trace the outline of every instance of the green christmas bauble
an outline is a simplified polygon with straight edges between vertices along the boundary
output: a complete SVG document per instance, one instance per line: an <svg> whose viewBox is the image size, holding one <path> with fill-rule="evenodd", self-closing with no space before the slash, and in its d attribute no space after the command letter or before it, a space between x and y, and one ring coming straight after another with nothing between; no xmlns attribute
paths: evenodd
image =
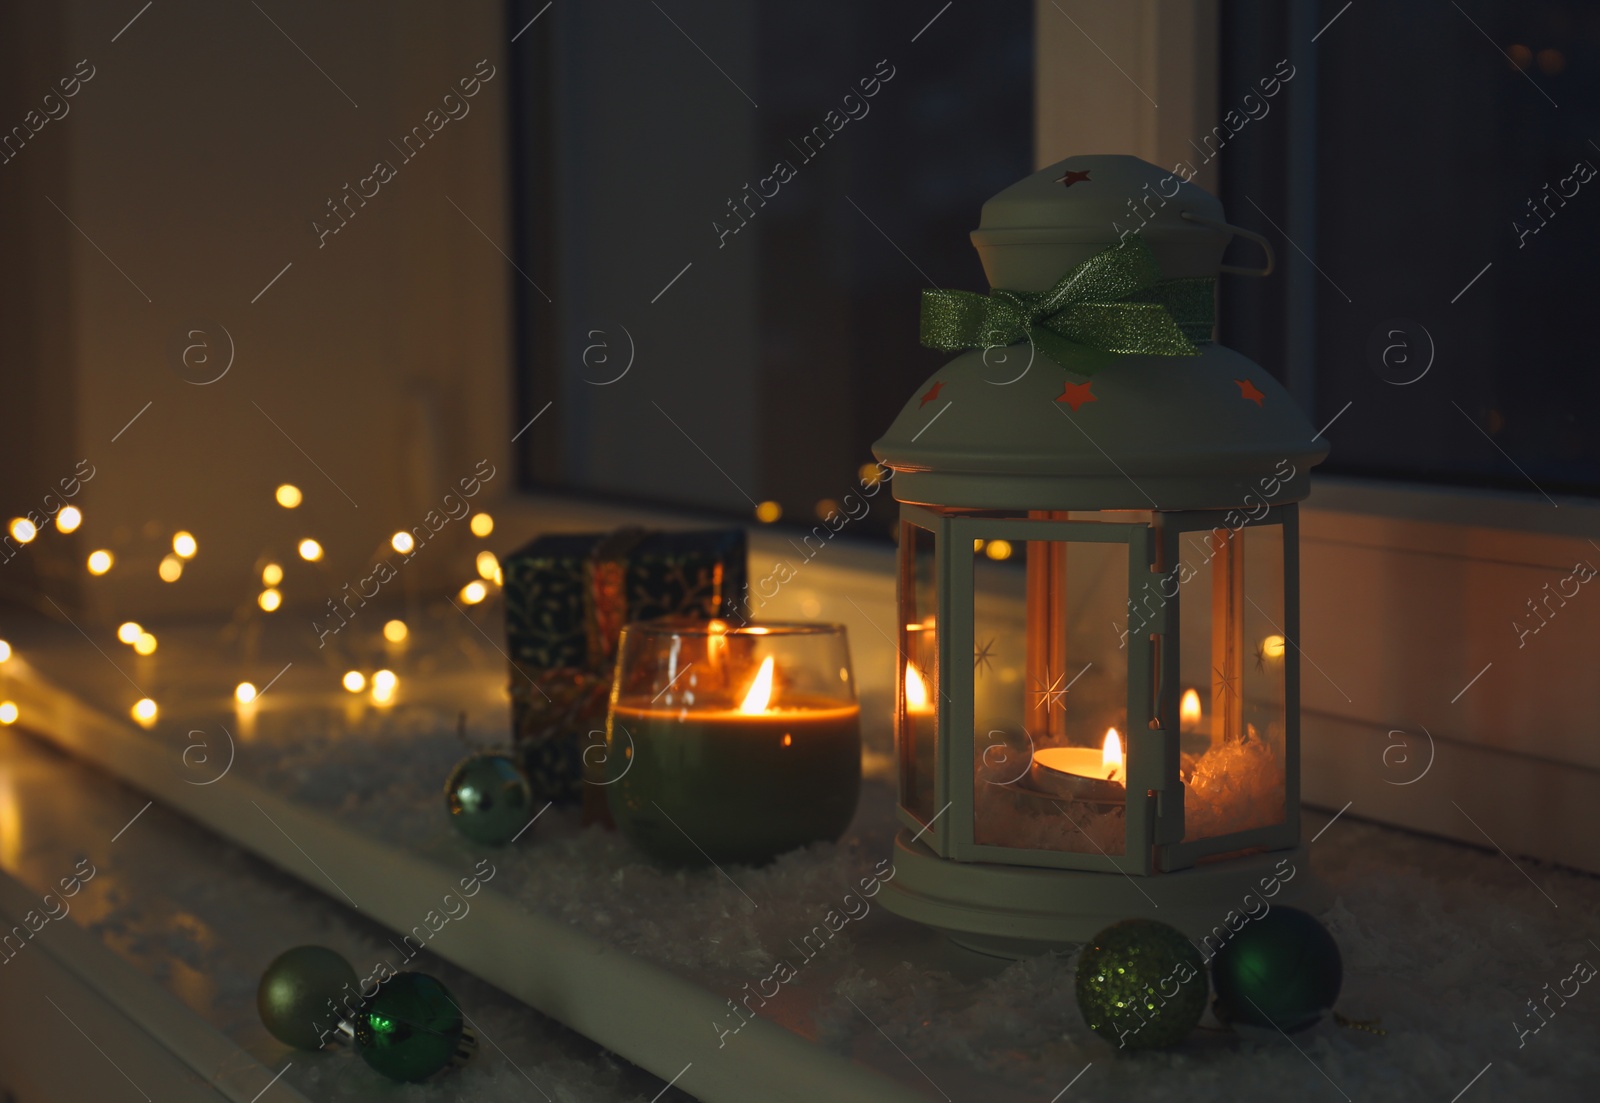
<svg viewBox="0 0 1600 1103"><path fill-rule="evenodd" d="M451 1064L467 1036L462 1014L445 985L428 975L403 971L386 979L365 1003L355 1021L356 1045L367 1064L391 1080L406 1082L423 1080Z"/></svg>
<svg viewBox="0 0 1600 1103"><path fill-rule="evenodd" d="M273 1036L292 1047L314 1050L320 1048L339 1021L346 1000L359 1001L359 982L355 971L346 959L331 949L314 945L305 945L288 950L275 959L265 971L258 986L257 1005L262 1022Z"/></svg>
<svg viewBox="0 0 1600 1103"><path fill-rule="evenodd" d="M1196 1027L1205 1009L1209 989L1203 958L1194 945L1179 931L1167 924L1147 919L1129 919L1102 930L1080 953L1075 985L1078 1004L1089 1027L1122 1049L1146 1049L1175 1045Z"/></svg>
<svg viewBox="0 0 1600 1103"><path fill-rule="evenodd" d="M445 789L446 803L452 821L461 833L475 842L497 846L507 844L526 827L532 818L532 796L526 776L512 758L498 753L480 753L469 756L458 763L448 778Z"/></svg>
<svg viewBox="0 0 1600 1103"><path fill-rule="evenodd" d="M1315 1025L1331 1010L1342 984L1342 960L1337 944L1317 918L1292 907L1278 907L1240 929L1216 954L1211 967L1218 1017L1225 1021L1263 1027L1276 1027L1289 1034Z"/></svg>

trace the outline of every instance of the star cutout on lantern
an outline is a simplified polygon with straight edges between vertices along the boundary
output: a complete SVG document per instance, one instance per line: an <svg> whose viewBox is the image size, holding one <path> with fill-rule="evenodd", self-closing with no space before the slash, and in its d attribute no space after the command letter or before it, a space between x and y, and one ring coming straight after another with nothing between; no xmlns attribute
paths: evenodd
<svg viewBox="0 0 1600 1103"><path fill-rule="evenodd" d="M1055 182L1063 184L1067 188L1078 182L1089 181L1090 177L1090 170L1079 171L1067 170L1063 176Z"/></svg>
<svg viewBox="0 0 1600 1103"><path fill-rule="evenodd" d="M1237 691L1234 685L1233 680L1218 667L1214 667L1214 672L1219 680L1220 685L1226 692L1226 697L1232 698L1237 696Z"/></svg>
<svg viewBox="0 0 1600 1103"><path fill-rule="evenodd" d="M925 394L921 396L919 408L938 398L943 385L943 381L936 381Z"/></svg>
<svg viewBox="0 0 1600 1103"><path fill-rule="evenodd" d="M1052 678L1047 686L1041 679L1036 678L1035 682L1039 687L1035 692L1038 698L1038 705L1048 711L1052 706L1058 706L1066 712L1064 700L1071 683L1065 684L1065 671Z"/></svg>
<svg viewBox="0 0 1600 1103"><path fill-rule="evenodd" d="M1263 406L1265 396L1251 381L1244 379L1237 379L1233 381L1239 386L1242 398L1255 403L1259 407Z"/></svg>
<svg viewBox="0 0 1600 1103"><path fill-rule="evenodd" d="M1097 396L1091 392L1092 379L1081 383L1064 382L1064 392L1054 400L1059 403L1063 402L1068 404L1075 413L1080 407L1089 402L1097 401Z"/></svg>
<svg viewBox="0 0 1600 1103"><path fill-rule="evenodd" d="M1268 657L1266 650L1266 641L1263 640L1256 644L1254 656L1256 665L1256 669L1260 672L1265 673L1265 663Z"/></svg>
<svg viewBox="0 0 1600 1103"><path fill-rule="evenodd" d="M981 676L983 672L991 668L991 652L996 640L992 638L980 645L975 642L974 657L974 671Z"/></svg>

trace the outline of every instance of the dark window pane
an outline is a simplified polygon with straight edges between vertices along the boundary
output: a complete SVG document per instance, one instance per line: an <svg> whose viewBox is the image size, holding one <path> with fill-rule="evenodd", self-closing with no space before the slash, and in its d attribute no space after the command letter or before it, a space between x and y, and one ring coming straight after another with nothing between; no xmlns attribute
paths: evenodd
<svg viewBox="0 0 1600 1103"><path fill-rule="evenodd" d="M1309 78L1293 91L1315 90L1314 130L1299 164L1288 136L1250 147L1238 165L1222 162L1230 214L1277 239L1281 255L1294 251L1246 199L1252 198L1314 259L1314 418L1320 426L1350 404L1332 431L1328 470L1554 492L1600 490L1600 438L1589 425L1600 381L1588 367L1595 343L1588 305L1600 290L1600 263L1593 246L1600 231L1600 179L1582 182L1600 163L1592 138L1600 132L1600 8L1572 0L1464 1L1459 5L1356 4L1317 39ZM1237 0L1229 6L1229 80L1250 79L1245 67L1294 50L1297 31L1278 26L1276 44L1253 43L1249 15L1262 6ZM1255 355L1294 349L1294 314L1282 339L1270 309L1251 317L1243 305L1224 315L1225 337ZM1313 219L1300 239L1287 220L1299 190L1312 198ZM1314 33L1343 6L1329 1L1308 24Z"/></svg>
<svg viewBox="0 0 1600 1103"><path fill-rule="evenodd" d="M519 244L523 424L549 402L550 410L522 439L526 483L751 514L755 501L776 500L788 519L811 522L817 504L852 490L876 440L914 389L947 357L917 345L921 287L985 287L969 237L985 199L1032 169L1032 6L1019 0L945 12L914 43L909 40L941 9L939 3L769 3L664 6L677 26L650 6L597 4L551 9L518 46ZM889 515L876 511L861 528L888 532ZM538 4L513 7L514 27L530 19ZM631 350L635 367L610 384Z"/></svg>

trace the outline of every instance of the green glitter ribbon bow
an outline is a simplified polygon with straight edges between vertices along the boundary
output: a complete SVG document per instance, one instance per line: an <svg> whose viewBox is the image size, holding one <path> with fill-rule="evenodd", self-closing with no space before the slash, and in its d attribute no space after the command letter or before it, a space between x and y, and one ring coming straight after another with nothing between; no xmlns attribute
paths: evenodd
<svg viewBox="0 0 1600 1103"><path fill-rule="evenodd" d="M1074 373L1090 375L1101 365L1082 355L1085 348L1103 352L1183 356L1199 355L1199 344L1208 343L1214 323L1213 278L1161 279L1159 266L1147 243L1136 233L1074 267L1046 292L1023 292L995 289L985 295L970 292L926 289L922 292L920 339L924 346L948 351L1002 346L1028 340L1043 354Z"/></svg>

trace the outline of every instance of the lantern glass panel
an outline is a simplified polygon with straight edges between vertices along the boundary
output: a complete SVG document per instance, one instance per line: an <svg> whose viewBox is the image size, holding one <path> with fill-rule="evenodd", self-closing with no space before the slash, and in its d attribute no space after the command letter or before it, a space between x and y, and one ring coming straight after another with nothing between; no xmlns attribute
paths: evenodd
<svg viewBox="0 0 1600 1103"><path fill-rule="evenodd" d="M1253 524L1240 529L1221 528L1183 533L1179 546L1187 580L1180 585L1180 675L1185 703L1180 701L1181 778L1185 786L1185 842L1280 824L1286 816L1286 683L1285 596L1283 527L1278 524Z"/></svg>
<svg viewBox="0 0 1600 1103"><path fill-rule="evenodd" d="M900 523L899 656L897 675L897 706L901 714L896 729L902 742L896 752L901 772L900 792L904 809L924 825L932 821L936 811L937 745L937 704L941 698L941 676L938 647L939 630L937 604L938 584L935 533L908 522Z"/></svg>
<svg viewBox="0 0 1600 1103"><path fill-rule="evenodd" d="M1128 654L1125 642L1129 548L1125 542L1027 540L1016 544L1011 559L997 563L980 556L975 564L972 655L974 742L973 839L980 845L1112 855L1125 853L1125 794L1128 693ZM1089 787L1080 790L1076 768L1081 760L1089 771ZM1105 744L1110 731L1118 733L1109 760ZM1100 770L1108 762L1115 765L1109 781Z"/></svg>

